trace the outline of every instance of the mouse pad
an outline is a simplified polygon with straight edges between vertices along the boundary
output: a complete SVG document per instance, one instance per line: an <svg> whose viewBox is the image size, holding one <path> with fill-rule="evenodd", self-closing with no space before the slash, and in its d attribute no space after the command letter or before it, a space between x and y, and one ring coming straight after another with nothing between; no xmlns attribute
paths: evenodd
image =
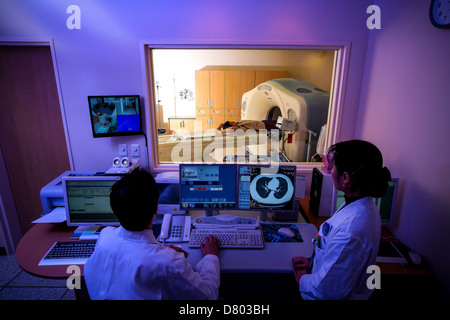
<svg viewBox="0 0 450 320"><path fill-rule="evenodd" d="M298 227L294 224L261 224L264 237L265 241L268 242L303 242L303 240L299 232ZM277 233L280 228L288 228L292 231L294 232L295 236L291 238L285 236Z"/></svg>

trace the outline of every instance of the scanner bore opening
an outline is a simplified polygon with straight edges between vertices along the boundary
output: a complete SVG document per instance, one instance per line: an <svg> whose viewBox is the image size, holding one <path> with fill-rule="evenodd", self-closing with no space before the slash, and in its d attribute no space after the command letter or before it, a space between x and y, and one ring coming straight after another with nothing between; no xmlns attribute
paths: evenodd
<svg viewBox="0 0 450 320"><path fill-rule="evenodd" d="M267 115L267 120L272 120L276 121L280 115L281 116L282 116L281 109L277 106L273 106L269 111Z"/></svg>

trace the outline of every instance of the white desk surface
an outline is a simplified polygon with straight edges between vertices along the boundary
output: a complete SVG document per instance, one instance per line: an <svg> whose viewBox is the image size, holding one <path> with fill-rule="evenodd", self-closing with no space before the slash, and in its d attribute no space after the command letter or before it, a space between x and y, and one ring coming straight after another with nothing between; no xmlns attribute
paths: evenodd
<svg viewBox="0 0 450 320"><path fill-rule="evenodd" d="M292 261L292 257L297 256L311 257L314 249L312 240L319 230L312 224L307 224L299 213L297 221L289 222L282 222L272 221L270 213L265 221L260 223L296 224L304 242L292 243L270 243L266 242L264 249L220 249L219 254L220 264L222 272L237 273L289 273L293 272ZM179 246L188 253L188 260L193 267L203 257L199 248L189 248L188 243L172 243ZM249 217L260 219L259 212L243 211L223 211L224 214L230 214L238 216ZM193 211L188 213L193 219L199 216L204 216L204 211Z"/></svg>
<svg viewBox="0 0 450 320"><path fill-rule="evenodd" d="M317 228L311 224L297 224L301 236L304 242L292 243L265 243L264 249L219 249L220 268L222 272L236 273L240 272L245 273L289 273L293 272L292 262L291 261L292 257L297 256L311 257L314 249L312 242L313 237L317 234ZM193 267L202 257L201 250L196 248L189 248L188 242L179 244L174 244L179 246L188 253L188 260ZM282 224L291 224L283 222Z"/></svg>

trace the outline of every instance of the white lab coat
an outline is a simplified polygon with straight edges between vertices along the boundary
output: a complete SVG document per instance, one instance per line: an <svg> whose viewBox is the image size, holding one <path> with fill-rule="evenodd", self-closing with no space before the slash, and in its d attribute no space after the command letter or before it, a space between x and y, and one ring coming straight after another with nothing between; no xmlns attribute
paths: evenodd
<svg viewBox="0 0 450 320"><path fill-rule="evenodd" d="M128 231L122 227L115 228L107 227L101 231L94 253L86 263L84 267L84 276L88 291L91 299L122 299L126 300L143 299L159 300L164 299L217 299L220 280L220 269L218 256L209 254L198 262L194 270L182 253L160 244L155 238L152 230L147 230L136 232Z"/></svg>
<svg viewBox="0 0 450 320"><path fill-rule="evenodd" d="M375 265L379 245L381 229L381 221L380 214L372 197L364 197L344 207L345 203L333 216L319 227L320 243L315 242L314 258L311 273L302 276L299 283L299 288L303 299L307 300L314 299L368 299L373 291L367 288L367 279L373 272L367 273L367 268L371 265ZM326 222L329 226L330 231L326 232Z"/></svg>

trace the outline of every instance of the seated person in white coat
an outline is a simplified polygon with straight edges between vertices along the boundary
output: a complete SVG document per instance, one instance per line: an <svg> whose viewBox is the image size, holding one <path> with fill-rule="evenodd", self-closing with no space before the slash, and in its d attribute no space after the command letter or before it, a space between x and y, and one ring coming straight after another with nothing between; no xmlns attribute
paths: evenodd
<svg viewBox="0 0 450 320"><path fill-rule="evenodd" d="M84 275L90 299L122 299L126 300L137 299L217 299L220 280L220 270L218 254L218 240L212 237L207 238L201 247L201 251L204 256L194 268L187 261L183 250L174 246L163 246L155 238L152 228L152 222L157 209L159 193L154 178L146 170L136 169L114 184L110 196L110 201L113 211L120 221L121 226L116 228L106 227L101 232L93 254L84 266Z"/></svg>
<svg viewBox="0 0 450 320"><path fill-rule="evenodd" d="M386 193L388 186L387 182L391 179L389 170L383 166L382 154L377 147L367 141L354 140L338 143L330 147L327 154L329 166L328 171L331 175L336 189L345 192L345 203L335 212L333 216L320 226L319 233L314 242L315 246L313 256L310 260L304 257L294 257L292 261L296 280L299 284L299 289L303 299L368 299L373 291L367 287L367 279L374 272L367 272L368 267L375 264L379 245L381 229L381 220L379 211L372 197L381 197Z"/></svg>

